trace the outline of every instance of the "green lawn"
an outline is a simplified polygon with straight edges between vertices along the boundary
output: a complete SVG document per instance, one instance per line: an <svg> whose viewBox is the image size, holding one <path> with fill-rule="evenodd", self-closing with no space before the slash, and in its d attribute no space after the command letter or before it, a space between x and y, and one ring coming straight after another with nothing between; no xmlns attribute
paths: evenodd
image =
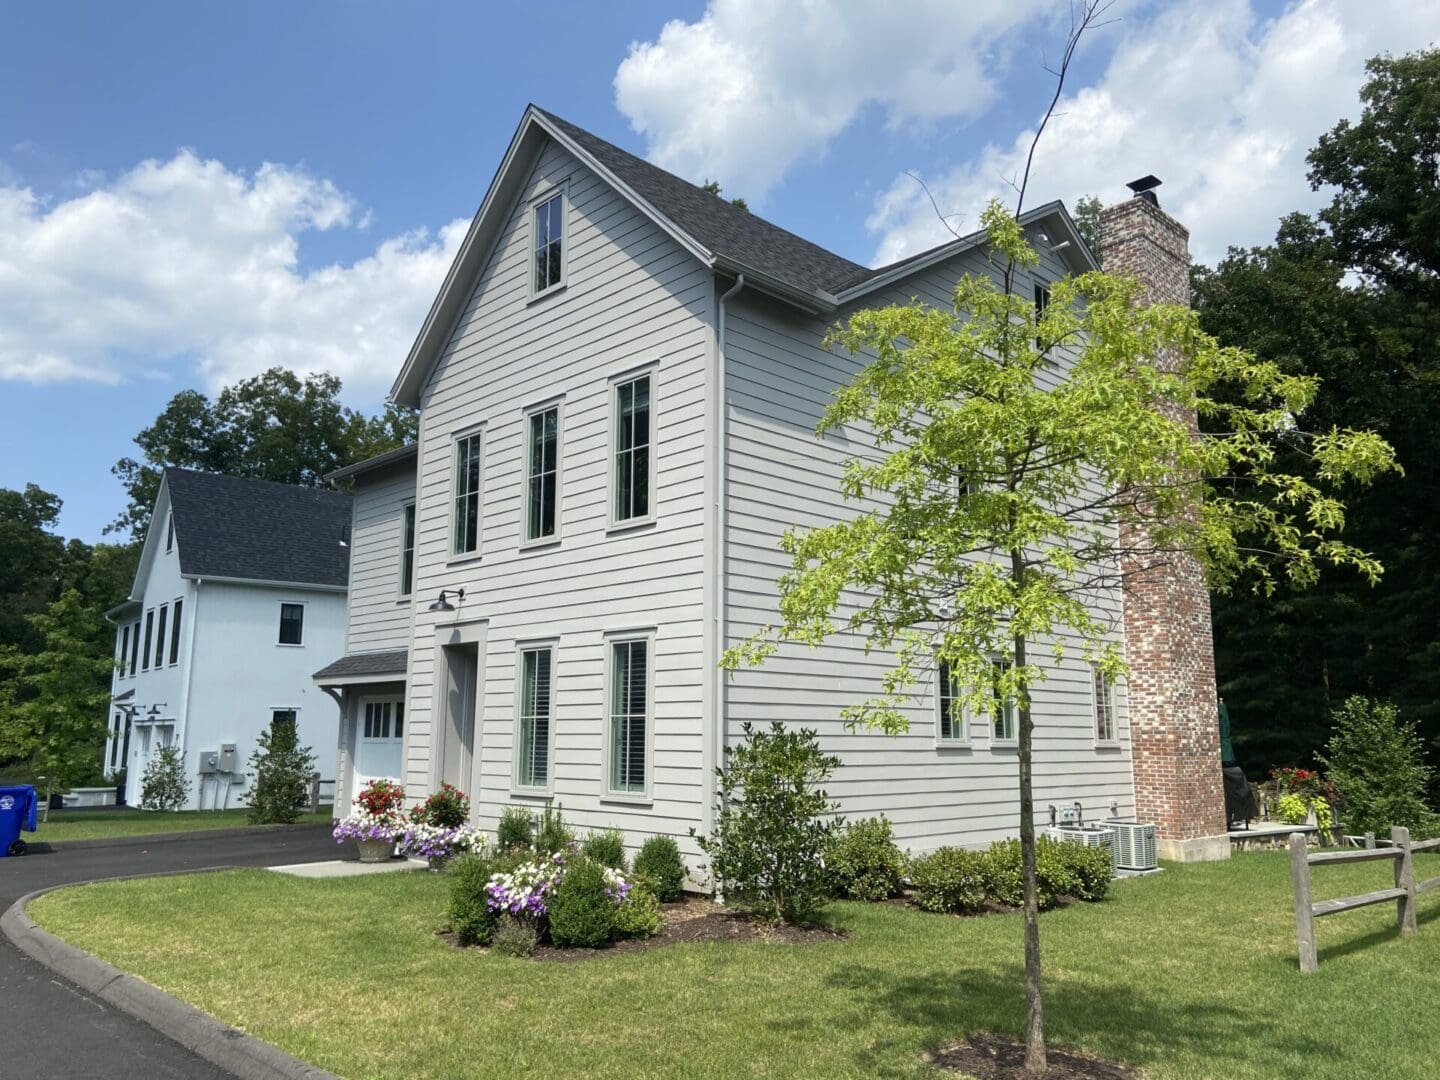
<svg viewBox="0 0 1440 1080"><path fill-rule="evenodd" d="M68 841L123 837L211 829L244 827L248 825L245 808L217 811L155 812L132 809L106 810L52 810L48 822L41 822L35 834L22 834L23 840L57 843ZM301 815L301 824L331 821L331 809L323 806L317 815Z"/></svg>
<svg viewBox="0 0 1440 1080"><path fill-rule="evenodd" d="M422 872L319 881L248 871L75 887L42 898L31 911L44 927L307 1061L348 1077L455 1078L489 1075L672 1077L938 1077L920 1054L975 1029L1021 1031L1021 923L1015 916L954 919L891 905L836 904L831 913L850 938L822 944L689 944L562 965L453 949L433 933L444 917L445 879ZM1389 904L1320 921L1321 969L1314 977L1297 974L1288 865L1284 854L1257 853L1117 883L1110 900L1042 915L1051 1039L1140 1066L1155 1078L1432 1078L1440 1068L1440 891L1421 897L1419 936L1398 940ZM1320 896L1384 886L1389 867L1364 864L1316 870ZM1421 876L1440 874L1440 859L1421 857Z"/></svg>

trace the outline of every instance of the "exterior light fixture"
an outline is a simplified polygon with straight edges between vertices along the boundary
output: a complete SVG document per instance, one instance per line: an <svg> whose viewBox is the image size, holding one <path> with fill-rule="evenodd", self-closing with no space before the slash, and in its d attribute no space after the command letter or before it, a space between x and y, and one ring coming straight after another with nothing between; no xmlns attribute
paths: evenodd
<svg viewBox="0 0 1440 1080"><path fill-rule="evenodd" d="M447 600L447 595L454 595L458 601L463 602L466 591L462 588L455 590L441 590L438 599L429 606L428 610L435 612L453 612L456 607Z"/></svg>

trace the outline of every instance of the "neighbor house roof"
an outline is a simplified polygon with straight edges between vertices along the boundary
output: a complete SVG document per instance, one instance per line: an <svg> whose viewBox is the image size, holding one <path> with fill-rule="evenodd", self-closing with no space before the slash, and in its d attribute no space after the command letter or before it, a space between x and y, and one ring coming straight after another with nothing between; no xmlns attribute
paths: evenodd
<svg viewBox="0 0 1440 1080"><path fill-rule="evenodd" d="M363 474L395 464L415 459L418 452L418 443L409 443L333 471L325 475L325 479L330 482Z"/></svg>
<svg viewBox="0 0 1440 1080"><path fill-rule="evenodd" d="M320 684L403 679L407 672L408 653L406 649L350 654L335 661L315 673L313 679Z"/></svg>
<svg viewBox="0 0 1440 1080"><path fill-rule="evenodd" d="M184 576L299 584L343 588L347 587L352 495L346 493L168 467L165 472L181 572Z"/></svg>

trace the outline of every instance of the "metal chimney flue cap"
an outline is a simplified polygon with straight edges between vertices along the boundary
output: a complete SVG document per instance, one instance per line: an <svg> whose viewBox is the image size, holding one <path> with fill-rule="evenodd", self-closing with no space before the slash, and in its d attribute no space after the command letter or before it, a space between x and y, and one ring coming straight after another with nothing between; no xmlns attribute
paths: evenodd
<svg viewBox="0 0 1440 1080"><path fill-rule="evenodd" d="M1158 198L1153 189L1161 185L1162 181L1153 175L1147 175L1127 183L1127 187L1133 192L1135 197L1145 199L1154 205L1158 206Z"/></svg>

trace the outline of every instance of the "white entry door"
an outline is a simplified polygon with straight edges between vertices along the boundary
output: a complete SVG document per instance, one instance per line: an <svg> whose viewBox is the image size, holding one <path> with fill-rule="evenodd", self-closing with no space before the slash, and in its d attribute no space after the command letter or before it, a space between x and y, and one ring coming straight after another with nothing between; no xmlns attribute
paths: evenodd
<svg viewBox="0 0 1440 1080"><path fill-rule="evenodd" d="M370 780L384 778L400 783L403 779L403 752L404 700L381 697L361 698L356 721L355 794Z"/></svg>

